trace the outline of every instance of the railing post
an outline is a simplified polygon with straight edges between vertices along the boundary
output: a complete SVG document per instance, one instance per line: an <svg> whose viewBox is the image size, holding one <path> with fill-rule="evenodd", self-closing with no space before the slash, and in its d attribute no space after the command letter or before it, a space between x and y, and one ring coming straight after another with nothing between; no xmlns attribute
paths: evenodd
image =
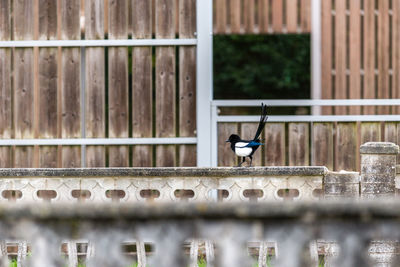
<svg viewBox="0 0 400 267"><path fill-rule="evenodd" d="M365 199L372 198L385 198L394 197L395 193L396 160L397 155L399 152L399 147L393 143L383 142L369 142L362 145L360 149L361 159L361 197Z"/></svg>
<svg viewBox="0 0 400 267"><path fill-rule="evenodd" d="M213 71L212 66L212 59L213 55L212 50L212 38L213 30L212 17L213 13L212 4L212 0L197 0L197 80L196 103L197 135L197 167L211 167L211 145L212 141L211 130L211 111L212 89L212 76Z"/></svg>

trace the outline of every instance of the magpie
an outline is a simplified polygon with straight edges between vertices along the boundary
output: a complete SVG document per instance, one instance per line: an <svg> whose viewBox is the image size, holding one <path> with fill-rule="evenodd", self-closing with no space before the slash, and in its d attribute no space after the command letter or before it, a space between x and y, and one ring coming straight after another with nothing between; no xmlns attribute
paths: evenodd
<svg viewBox="0 0 400 267"><path fill-rule="evenodd" d="M237 166L239 167L245 162L245 158L248 157L250 158L250 168L252 163L252 157L254 153L262 143L260 143L259 137L263 129L268 118L267 113L266 104L265 106L262 102L261 107L261 115L259 123L258 128L254 137L253 140L242 140L239 135L234 134L230 135L229 139L225 142L230 142L231 149L233 150L238 157L242 157L242 162Z"/></svg>

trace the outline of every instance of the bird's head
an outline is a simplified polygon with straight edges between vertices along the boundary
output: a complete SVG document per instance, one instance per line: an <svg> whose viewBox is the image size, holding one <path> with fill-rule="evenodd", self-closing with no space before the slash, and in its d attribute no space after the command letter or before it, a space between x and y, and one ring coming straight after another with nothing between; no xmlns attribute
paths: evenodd
<svg viewBox="0 0 400 267"><path fill-rule="evenodd" d="M226 139L226 142L235 143L241 140L239 136L235 134L232 134L228 139L227 141Z"/></svg>

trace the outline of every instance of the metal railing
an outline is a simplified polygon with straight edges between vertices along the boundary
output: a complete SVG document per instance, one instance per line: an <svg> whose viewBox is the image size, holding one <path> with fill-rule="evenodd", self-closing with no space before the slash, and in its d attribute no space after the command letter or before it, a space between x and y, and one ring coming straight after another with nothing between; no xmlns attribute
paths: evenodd
<svg viewBox="0 0 400 267"><path fill-rule="evenodd" d="M330 106L334 107L339 106L400 106L400 99L315 99L299 99L297 100L215 100L211 102L211 141L210 150L212 166L216 167L218 163L218 123L223 122L258 122L260 118L259 115L254 116L238 115L219 115L219 108L224 107L260 107L262 103L270 107L312 107ZM396 122L400 121L400 115L277 115L268 115L268 122L348 122L354 122L387 121Z"/></svg>

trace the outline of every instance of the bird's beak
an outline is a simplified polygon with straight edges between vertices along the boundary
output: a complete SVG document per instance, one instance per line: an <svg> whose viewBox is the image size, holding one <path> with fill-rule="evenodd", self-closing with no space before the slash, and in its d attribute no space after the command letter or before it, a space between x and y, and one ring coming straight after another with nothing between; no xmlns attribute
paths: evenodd
<svg viewBox="0 0 400 267"><path fill-rule="evenodd" d="M226 140L226 142L231 142L228 140Z"/></svg>

